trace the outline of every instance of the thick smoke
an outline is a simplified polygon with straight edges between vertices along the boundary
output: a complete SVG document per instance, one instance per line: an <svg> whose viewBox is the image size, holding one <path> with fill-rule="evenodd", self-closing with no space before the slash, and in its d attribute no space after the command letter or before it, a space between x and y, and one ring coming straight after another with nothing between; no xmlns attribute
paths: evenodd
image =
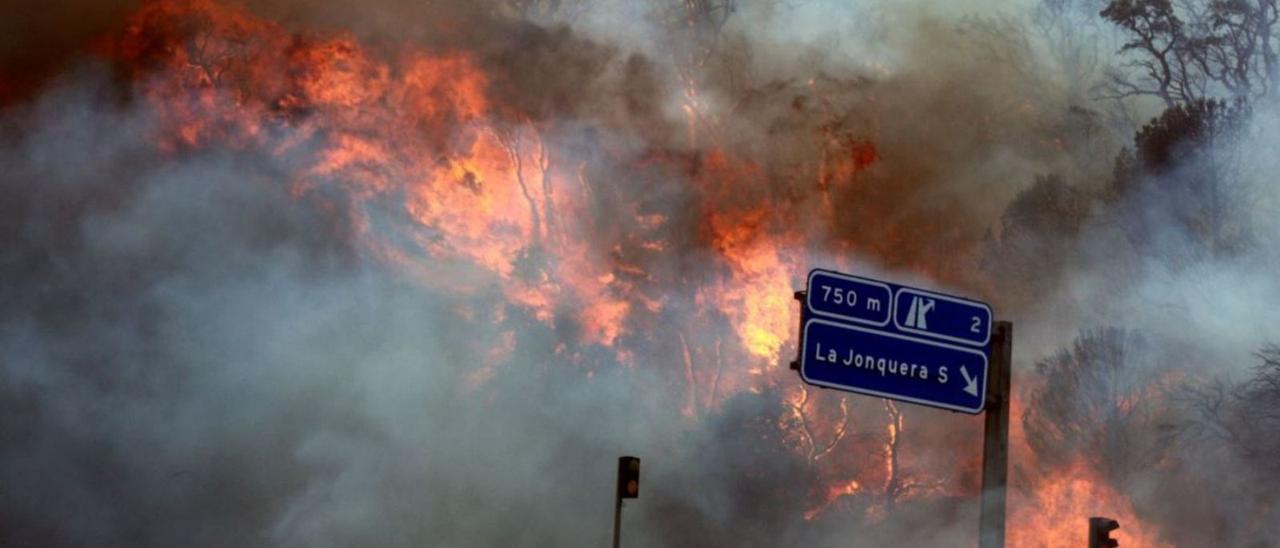
<svg viewBox="0 0 1280 548"><path fill-rule="evenodd" d="M378 52L410 43L429 51L473 51L487 75L500 124L539 124L549 141L581 162L597 198L585 214L601 221L598 233L580 234L595 258L639 263L649 274L643 290L669 299L663 314L639 318L619 343L633 358L579 340L583 326L562 318L550 325L508 299L491 273L460 261L431 263L427 283L360 245L360 226L405 223L395 204L361 202L340 180L296 196L288 186L306 154L219 146L161 152L155 145L160 123L120 72L84 52L134 6L54 9L20 18L33 33L7 33L0 73L0 193L0 304L0 544L42 546L299 545L598 546L609 540L614 457L634 453L644 458L642 498L626 508L625 540L637 546L970 545L976 534L977 421L904 407L903 474L916 473L928 495L887 504L881 485L840 499L816 520L804 515L832 481L884 463L885 408L879 401L814 392L814 410L832 416L847 405L853 433L826 457L783 434L795 425L790 376L707 396L689 417L682 356L733 370L786 368L742 353L726 318L699 310L700 289L733 277L707 236L707 216L760 210L748 246L782 242L813 266L841 266L986 297L1018 324L1017 379L1035 383L1030 364L1072 363L1072 341L1132 340L1115 365L1119 396L1163 401L1147 420L1122 423L1146 452L1162 446L1170 429L1192 430L1197 406L1165 373L1244 380L1274 322L1277 195L1267 181L1279 117L1266 107L1251 114L1247 139L1226 149L1242 168L1238 214L1251 233L1248 247L1227 257L1198 257L1198 235L1176 220L1183 198L1158 185L1137 185L1101 198L1118 145L1132 139L1088 107L1066 59L1052 55L1053 34L1020 36L1017 17L976 4L938 15L925 5L749 2L686 25L688 2L566 2L257 2L249 7L301 36L349 32ZM1242 466L1214 437L1178 444L1149 470L1149 454L1105 454L1098 467L1167 535L1212 543L1216 531L1234 545L1265 536L1267 513L1225 512L1222 502L1262 508L1272 478ZM639 254L624 245L638 215L663 214L664 253ZM756 170L729 171L729 188L710 186L717 153L755 162ZM1095 401L1093 395L1070 393L1044 409L1051 421ZM1069 455L1095 450L1097 439L1075 434L1044 449ZM830 172L814 167L841 153L858 169ZM1055 463L1041 458L1018 469L1053 474ZM782 295L801 285L804 270L795 270ZM1159 244L1133 240L1135 222Z"/></svg>
<svg viewBox="0 0 1280 548"><path fill-rule="evenodd" d="M517 345L522 355L503 366L496 395L467 391L465 379L502 339L484 325L460 322L453 308L498 297L492 294L463 299L429 291L363 260L345 235L348 228L317 200L296 201L277 180L292 167L266 154L218 151L169 157L155 153L146 118L114 104L105 79L93 70L75 73L37 103L9 114L5 154L5 250L4 389L3 510L7 545L597 545L607 540L612 456L625 451L680 446L666 437L680 426L645 403L662 388L643 368L621 379L617 370L586 380L556 363L554 335L526 319ZM656 486L666 472L661 458L645 472ZM694 432L691 439L719 452L709 433ZM755 417L760 405L746 402L740 412Z"/></svg>
<svg viewBox="0 0 1280 548"><path fill-rule="evenodd" d="M459 318L459 306L490 310L498 292L463 297L434 291L366 260L351 243L347 219L334 218L326 197L298 201L277 181L296 166L266 153L220 150L169 155L156 153L149 117L121 105L103 72L92 66L71 72L35 103L10 110L5 121L5 241L2 340L5 450L0 458L6 546L332 545L592 546L608 542L613 458L625 452L645 455L644 502L629 509L628 542L636 545L695 546L731 542L755 547L821 542L831 530L799 527L802 501L813 474L781 441L779 401L773 393L737 395L703 423L691 424L677 412L666 381L650 368L604 370L589 378L560 362L557 334L531 318L515 319L517 352L484 390L469 389L468 378L504 341L497 328ZM920 541L932 544L965 526L947 518Z"/></svg>
<svg viewBox="0 0 1280 548"><path fill-rule="evenodd" d="M1271 380L1276 313L1267 303L1276 297L1277 234L1274 155L1263 151L1275 144L1277 118L1273 99L1259 99L1248 109L1232 103L1184 105L1153 113L1110 164L1114 172L1096 181L1056 174L1041 177L1013 201L1003 216L998 250L988 253L986 269L1019 291L1027 306L1014 307L1015 319L1028 328L1037 375L1026 380L1023 423L1039 474L1053 474L1054 462L1083 458L1131 499L1137 516L1159 527L1161 541L1175 545L1271 546L1275 544L1275 468L1255 461L1265 444L1258 433L1275 432L1274 403L1263 386Z"/></svg>
<svg viewBox="0 0 1280 548"><path fill-rule="evenodd" d="M1126 462L1135 467L1114 478L1134 500L1141 516L1161 525L1169 542L1179 545L1274 545L1277 537L1274 491L1279 478L1274 467L1258 463L1253 456L1264 444L1257 435L1275 436L1274 402L1254 391L1265 372L1263 351L1276 340L1276 310L1266 305L1280 295L1275 272L1280 250L1277 246L1275 156L1263 151L1276 143L1277 114L1272 104L1264 102L1221 138L1197 151L1190 142L1178 146L1176 168L1149 177L1128 189L1087 224L1079 244L1081 257L1067 287L1078 297L1081 324L1117 326L1146 341L1145 348L1130 348L1129 356L1119 360L1141 410L1119 420L1101 421L1103 431L1132 430L1126 435L1101 446L1123 452L1108 459L1107 466Z"/></svg>

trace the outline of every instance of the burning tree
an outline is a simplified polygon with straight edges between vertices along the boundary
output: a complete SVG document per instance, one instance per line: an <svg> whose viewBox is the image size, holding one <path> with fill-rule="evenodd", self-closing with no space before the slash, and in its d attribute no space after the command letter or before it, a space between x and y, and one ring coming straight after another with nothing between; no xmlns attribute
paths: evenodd
<svg viewBox="0 0 1280 548"><path fill-rule="evenodd" d="M1113 483L1119 483L1132 474L1150 467L1162 459L1168 441L1161 434L1168 412L1156 396L1166 388L1158 384L1162 374L1155 350L1146 339L1137 333L1115 328L1102 328L1083 332L1069 349L1063 349L1036 364L1041 384L1027 395L1027 401L1035 402L1024 410L1022 419L1027 443L1048 471L1080 459Z"/></svg>
<svg viewBox="0 0 1280 548"><path fill-rule="evenodd" d="M1166 546L1160 532L1143 525L1151 514L1141 500L1132 500L1122 493L1129 482L1145 478L1163 468L1171 452L1170 443L1178 431L1168 426L1176 418L1165 397L1179 374L1167 365L1172 351L1135 332L1116 328L1084 330L1070 346L1036 362L1036 383L1014 402L1021 409L1021 428L1014 428L1011 444L1018 448L1022 443L1032 456L1013 468L1014 503L1011 518L1011 544L1031 546L1060 546L1072 539L1084 539L1079 521L1062 522L1066 516L1109 515L1127 525L1117 534L1123 545Z"/></svg>

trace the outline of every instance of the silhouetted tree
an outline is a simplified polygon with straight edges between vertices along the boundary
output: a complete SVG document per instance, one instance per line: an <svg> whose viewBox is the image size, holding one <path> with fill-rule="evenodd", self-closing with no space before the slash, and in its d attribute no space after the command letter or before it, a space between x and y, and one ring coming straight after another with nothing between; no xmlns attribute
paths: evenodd
<svg viewBox="0 0 1280 548"><path fill-rule="evenodd" d="M1117 98L1151 96L1161 99L1167 107L1189 104L1214 97L1251 98L1267 97L1275 83L1277 64L1277 0L1187 0L1176 4L1170 0L1112 0L1099 15L1123 30L1128 37L1120 51L1128 57L1128 61L1110 72L1102 90L1104 97Z"/></svg>
<svg viewBox="0 0 1280 548"><path fill-rule="evenodd" d="M1191 103L1174 105L1142 128L1135 136L1135 152L1123 151L1116 159L1115 178L1109 194L1116 202L1112 204L1114 217L1136 248L1146 254L1185 261L1230 255L1244 249L1251 240L1247 211L1249 192L1241 173L1238 143L1251 109L1242 98L1232 101L1197 100Z"/></svg>
<svg viewBox="0 0 1280 548"><path fill-rule="evenodd" d="M1259 361L1250 380L1235 384L1219 376L1206 381L1188 383L1184 388L1191 406L1197 413L1197 428L1215 439L1224 442L1264 478L1280 487L1280 443L1280 345L1267 344L1256 355Z"/></svg>
<svg viewBox="0 0 1280 548"><path fill-rule="evenodd" d="M1236 397L1240 403L1241 427L1238 443L1242 455L1275 482L1280 483L1280 439L1280 346L1270 343L1256 354L1260 362L1256 367L1254 376L1237 390Z"/></svg>
<svg viewBox="0 0 1280 548"><path fill-rule="evenodd" d="M1233 101L1198 100L1187 104L1180 104L1166 109L1162 115L1144 126L1135 137L1135 143L1142 166L1148 173L1160 175L1190 159L1197 159L1217 145L1228 144L1235 132L1239 130L1250 111L1248 104L1241 100Z"/></svg>
<svg viewBox="0 0 1280 548"><path fill-rule="evenodd" d="M1165 446L1162 414L1166 411L1158 406L1150 392L1158 388L1155 381L1158 370L1153 348L1140 336L1122 329L1106 328L1082 332L1070 348L1063 349L1035 365L1043 384L1029 392L1027 401L1031 402L1022 417L1027 442L1042 464L1056 466L1080 458L1114 481L1147 467L1159 460Z"/></svg>
<svg viewBox="0 0 1280 548"><path fill-rule="evenodd" d="M1016 298L1033 298L1060 281L1072 259L1075 239L1089 216L1092 198L1089 194L1068 184L1057 174L1037 176L1034 183L1015 197L1002 214L999 234L988 236L982 260L982 267L1006 282L1001 285Z"/></svg>
<svg viewBox="0 0 1280 548"><path fill-rule="evenodd" d="M1206 460L1216 473L1207 475L1212 481L1196 493L1212 506L1238 505L1242 512L1217 516L1222 530L1232 536L1219 536L1217 542L1233 545L1263 546L1273 542L1280 530L1280 454L1280 346L1268 343L1256 355L1258 361L1249 380L1237 383L1221 376L1190 379L1183 384L1180 401L1191 413L1181 440L1186 453L1200 458L1202 463L1191 465L1204 469Z"/></svg>

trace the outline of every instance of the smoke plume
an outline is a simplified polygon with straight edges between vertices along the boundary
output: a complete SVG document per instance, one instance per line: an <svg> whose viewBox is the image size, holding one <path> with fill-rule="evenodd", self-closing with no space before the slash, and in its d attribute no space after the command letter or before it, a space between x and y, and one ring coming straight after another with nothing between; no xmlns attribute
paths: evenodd
<svg viewBox="0 0 1280 548"><path fill-rule="evenodd" d="M1121 111L1091 99L1086 83L1103 78L1062 44L1094 44L1098 64L1111 63L1115 35L1094 23L1091 3L1052 20L1034 6L967 5L943 10L917 3L541 1L327 2L181 0L6 8L0 67L0 441L0 544L18 546L598 546L609 541L616 456L642 457L641 497L625 507L624 543L634 546L972 546L977 531L981 420L806 387L786 366L794 354L799 305L792 298L811 266L843 269L982 298L1017 325L1010 545L1074 545L1087 515L1122 513L1122 531L1149 545L1241 545L1275 538L1275 472L1247 452L1272 423L1248 422L1265 392L1235 389L1254 374L1276 316L1277 196L1270 177L1280 115L1268 104L1254 108L1225 136L1161 170L1122 166L1136 129L1122 119L1161 114L1146 103ZM1204 179L1228 182L1205 214Z"/></svg>

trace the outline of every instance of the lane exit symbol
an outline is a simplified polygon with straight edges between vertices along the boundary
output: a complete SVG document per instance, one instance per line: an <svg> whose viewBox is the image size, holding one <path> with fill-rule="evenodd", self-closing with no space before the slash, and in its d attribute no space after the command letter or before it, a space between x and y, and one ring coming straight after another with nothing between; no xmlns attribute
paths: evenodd
<svg viewBox="0 0 1280 548"><path fill-rule="evenodd" d="M909 327L921 329L928 329L926 316L934 307L937 301L921 297L913 297L911 303L906 324Z"/></svg>

